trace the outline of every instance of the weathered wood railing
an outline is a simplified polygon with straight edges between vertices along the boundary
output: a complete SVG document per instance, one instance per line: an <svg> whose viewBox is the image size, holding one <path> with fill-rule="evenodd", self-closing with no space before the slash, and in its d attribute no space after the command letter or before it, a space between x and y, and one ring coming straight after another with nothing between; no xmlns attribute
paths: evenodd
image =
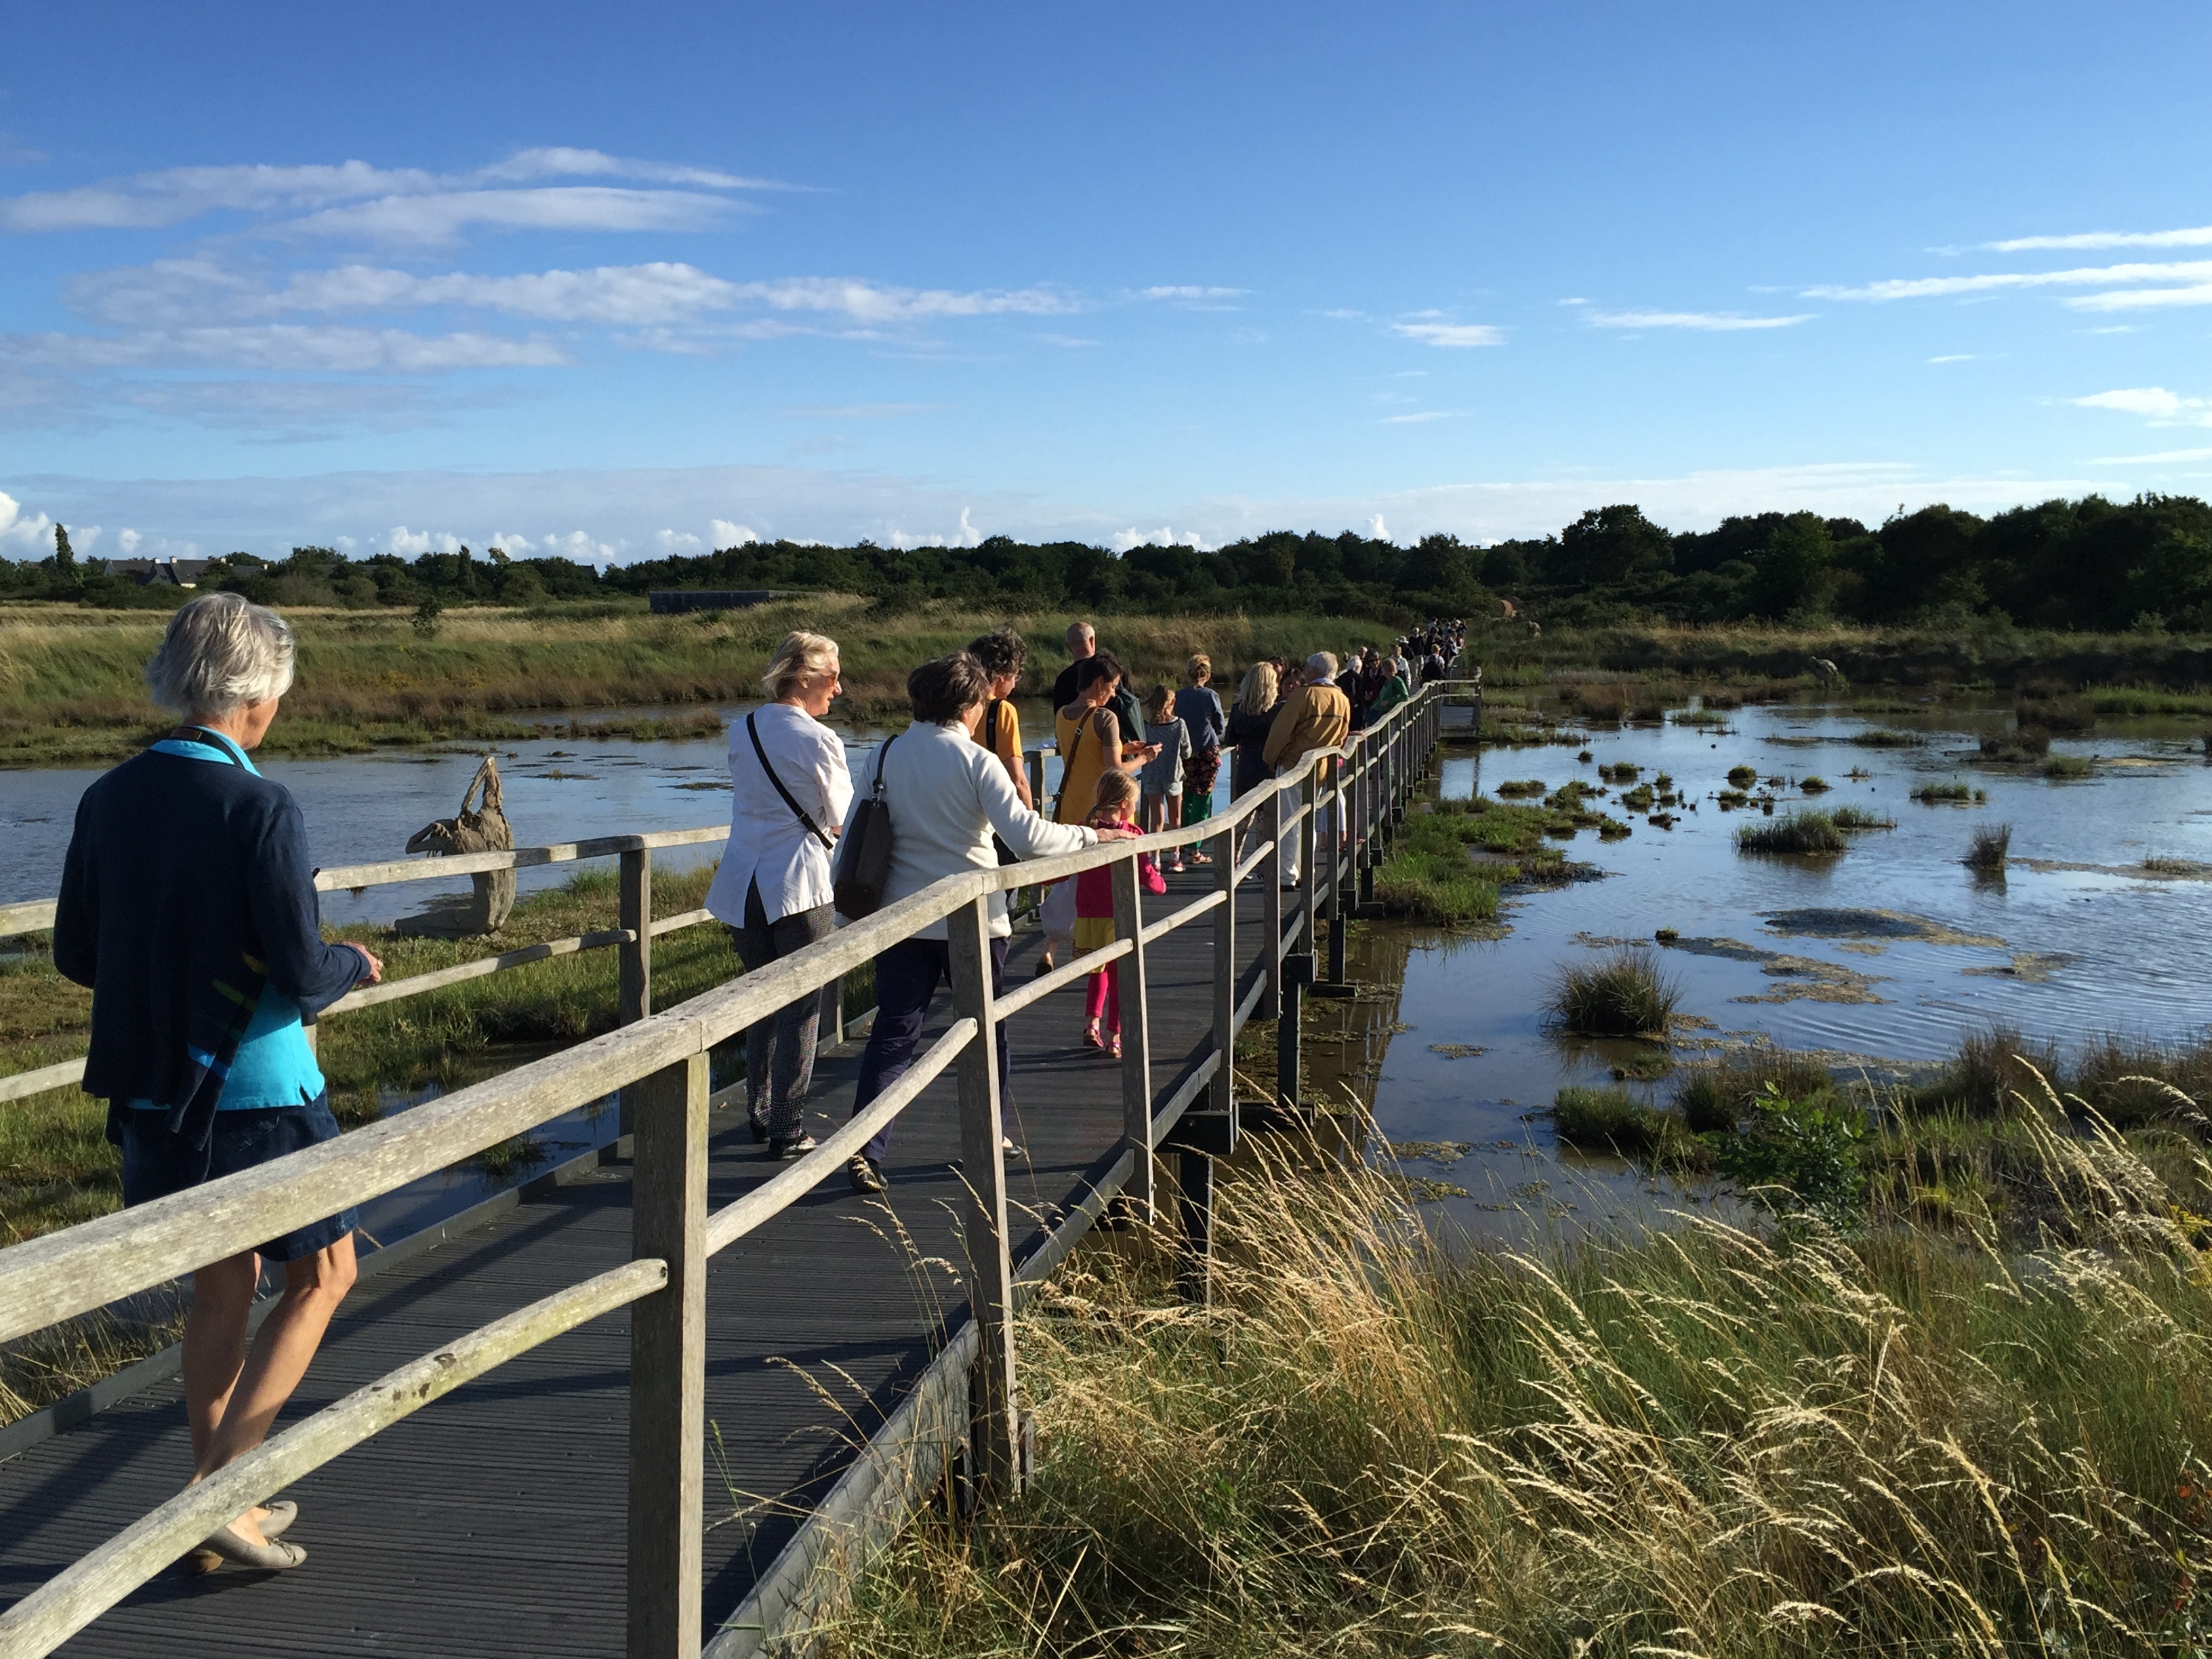
<svg viewBox="0 0 2212 1659"><path fill-rule="evenodd" d="M969 1438L979 1480L1002 1493L1019 1484L1020 1434L1012 1319L1021 1300L1012 1267L994 1047L1000 1023L1107 962L1121 960L1123 1148L1104 1184L1149 1214L1158 1152L1178 1146L1188 1290L1205 1293L1212 1152L1234 1143L1234 1041L1248 1018L1279 1019L1281 1096L1297 1101L1298 994L1313 980L1320 923L1328 923L1330 976L1342 979L1345 908L1363 897L1434 745L1448 684L1428 687L1335 751L1318 751L1200 823L1064 857L951 876L818 943L660 1013L649 1012L649 939L700 917L650 918L651 850L716 839L726 831L683 831L460 857L324 872L325 890L619 854L623 861L626 1024L616 1030L315 1147L158 1200L0 1250L0 1342L165 1282L441 1169L621 1089L635 1126L632 1260L497 1320L311 1415L162 1504L0 1614L0 1659L33 1659L52 1650L243 1510L460 1385L587 1321L633 1303L627 1650L635 1659L689 1659L701 1651L705 1285L708 1261L810 1192L955 1065L968 1199L964 1224L972 1324L953 1352L971 1352ZM717 1212L707 1209L708 1051L938 921L947 922L956 1018L893 1086L788 1169ZM1117 939L1002 996L994 996L988 947L991 896L1107 865L1113 869ZM1144 953L1170 931L1213 915L1212 1052L1160 1103L1153 1099ZM1211 842L1212 890L1168 915L1146 919L1136 856ZM1255 876L1264 896L1260 973L1238 996L1236 894ZM1099 1194L1053 1234L1045 1254L1054 1261L1103 1206ZM0 932L52 924L32 905L0 909ZM1287 906L1278 860L1294 844L1298 882ZM1182 1121L1196 1112L1213 1123L1198 1136Z"/></svg>

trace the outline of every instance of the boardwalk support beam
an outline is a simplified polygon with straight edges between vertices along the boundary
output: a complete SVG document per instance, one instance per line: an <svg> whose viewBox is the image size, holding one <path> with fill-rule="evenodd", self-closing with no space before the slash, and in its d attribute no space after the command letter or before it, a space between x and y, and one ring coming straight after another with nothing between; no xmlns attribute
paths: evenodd
<svg viewBox="0 0 2212 1659"><path fill-rule="evenodd" d="M633 1257L668 1262L667 1288L639 1303L632 1322L627 1653L629 1659L696 1659L702 1631L706 1249L708 1091L708 1055L702 1051L647 1077L635 1090L632 1211Z"/></svg>
<svg viewBox="0 0 2212 1659"><path fill-rule="evenodd" d="M1008 1237L1007 1200L996 1053L1004 1036L994 1029L993 969L988 902L980 896L945 918L955 1011L977 1021L978 1035L957 1056L957 1085L963 1154L968 1194L964 1230L969 1263L968 1289L980 1341L971 1399L975 1473L987 1492L1006 1498L1018 1495L1021 1466L1013 1328L1014 1284Z"/></svg>
<svg viewBox="0 0 2212 1659"><path fill-rule="evenodd" d="M1123 1191L1135 1220L1150 1224L1154 1201L1154 1162L1152 1132L1153 1104L1142 896L1137 854L1133 854L1113 865L1111 873L1112 897L1116 937L1133 942L1129 955L1106 970L1116 975L1122 1048L1121 1066L1124 1112L1124 1142L1135 1161Z"/></svg>

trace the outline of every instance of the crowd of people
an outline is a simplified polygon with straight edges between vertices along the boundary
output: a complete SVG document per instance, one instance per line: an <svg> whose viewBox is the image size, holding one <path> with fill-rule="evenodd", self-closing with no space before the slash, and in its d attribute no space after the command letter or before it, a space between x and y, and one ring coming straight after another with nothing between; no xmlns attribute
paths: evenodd
<svg viewBox="0 0 2212 1659"><path fill-rule="evenodd" d="M334 1138L338 1132L305 1024L356 985L378 981L383 964L364 946L325 943L300 807L252 759L292 683L296 642L282 617L234 592L198 596L175 611L145 675L155 701L178 716L173 730L83 792L65 863L53 934L56 968L94 992L92 1032L82 1087L108 1100L126 1206L143 1205ZM828 716L842 685L837 642L805 631L786 637L763 676L763 702L731 729L732 834L706 901L751 972L828 936L836 908L835 859L858 799L882 801L892 830L884 904L958 873L1072 853L1210 817L1225 749L1237 794L1329 748L1449 672L1465 639L1462 624L1435 623L1390 647L1255 663L1225 708L1204 653L1142 696L1087 623L1067 630L1070 661L1050 691L1060 776L1049 802L1035 799L1015 697L1027 667L1026 641L1005 627L915 668L906 681L913 724L879 747L859 779ZM300 1380L356 1274L349 1209L198 1270L182 1362L197 1480L258 1446ZM908 1069L933 996L951 976L951 944L942 920L888 947L876 958L876 1012L853 1109L861 1112ZM798 1158L817 1147L802 1121L816 1058L819 998L810 994L757 1023L746 1034L748 1118L771 1159ZM1042 910L1047 941L1037 971L1112 944L1116 926L1111 872L1103 867L1054 884ZM297 1510L286 1504L252 1508L210 1535L197 1559L281 1571L306 1559L285 1533ZM1081 1041L1115 1056L1121 1049L1117 974L1111 963L1091 975ZM283 1265L286 1290L248 1346L246 1328L264 1260ZM1002 992L1011 929L1004 894L993 894L987 924L994 992ZM848 1163L854 1188L883 1191L889 1127ZM1008 1045L994 1043L1001 1113L1012 1101ZM1177 850L1167 871L1211 861L1206 852ZM1165 873L1142 858L1139 880L1164 891ZM1286 843L1277 874L1297 880L1295 845Z"/></svg>

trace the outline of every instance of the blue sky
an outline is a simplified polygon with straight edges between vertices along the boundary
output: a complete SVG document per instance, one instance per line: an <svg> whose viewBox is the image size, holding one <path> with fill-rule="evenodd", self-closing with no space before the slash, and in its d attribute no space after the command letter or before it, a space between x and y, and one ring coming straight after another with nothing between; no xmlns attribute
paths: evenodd
<svg viewBox="0 0 2212 1659"><path fill-rule="evenodd" d="M1492 538L1553 530L1585 507L1631 499L1677 529L1769 507L1880 516L1936 499L1985 510L2063 492L2212 491L2212 135L2201 74L2212 58L2212 11L2198 4L2057 5L683 6L447 3L365 7L7 5L0 75L0 554L38 553L58 517L93 553L503 544L622 560L759 537L951 542L994 533L1209 544L1271 526Z"/></svg>

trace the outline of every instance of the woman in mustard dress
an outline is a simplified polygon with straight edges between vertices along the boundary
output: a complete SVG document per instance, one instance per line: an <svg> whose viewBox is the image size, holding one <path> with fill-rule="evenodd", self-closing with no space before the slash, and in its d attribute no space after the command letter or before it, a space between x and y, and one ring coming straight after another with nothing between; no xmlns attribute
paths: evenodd
<svg viewBox="0 0 2212 1659"><path fill-rule="evenodd" d="M1082 823L1095 802L1098 781L1104 773L1124 770L1125 737L1109 705L1124 673L1121 663L1109 653L1101 652L1076 662L1077 679L1073 702L1055 711L1055 741L1063 767L1052 817L1058 823ZM1051 971L1061 946L1073 950L1074 883L1064 880L1048 890L1041 916L1047 938L1035 972L1039 975Z"/></svg>

